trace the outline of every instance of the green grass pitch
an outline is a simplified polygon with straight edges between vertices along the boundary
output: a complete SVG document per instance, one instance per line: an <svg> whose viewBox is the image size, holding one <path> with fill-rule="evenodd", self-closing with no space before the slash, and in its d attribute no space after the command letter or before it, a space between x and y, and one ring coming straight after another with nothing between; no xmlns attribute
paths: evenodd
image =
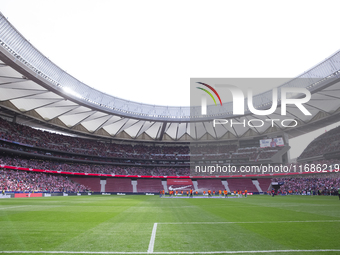
<svg viewBox="0 0 340 255"><path fill-rule="evenodd" d="M210 199L180 198L160 198L156 196L89 196L0 199L0 253L8 253L14 251L16 255L25 252L41 254L45 251L49 254L60 253L80 254L84 252L95 254L145 254L149 253L166 254L180 253L185 254L213 254L217 252L231 254L340 254L340 202L337 197L315 196L248 196L248 198Z"/></svg>

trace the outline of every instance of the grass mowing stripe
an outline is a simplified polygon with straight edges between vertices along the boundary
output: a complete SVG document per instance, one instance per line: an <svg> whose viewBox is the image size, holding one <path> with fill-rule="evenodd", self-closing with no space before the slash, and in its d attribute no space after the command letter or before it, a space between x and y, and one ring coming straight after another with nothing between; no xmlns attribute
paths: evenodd
<svg viewBox="0 0 340 255"><path fill-rule="evenodd" d="M157 223L154 223L152 232L149 245L148 249L148 253L153 253L155 240L157 228Z"/></svg>
<svg viewBox="0 0 340 255"><path fill-rule="evenodd" d="M0 208L0 210L9 209L15 208L24 207L31 206L29 205L24 205L20 206L10 207Z"/></svg>
<svg viewBox="0 0 340 255"><path fill-rule="evenodd" d="M194 224L258 224L256 223L260 224L283 223L325 223L340 222L340 220L311 220L309 221L267 221L249 222L169 222L157 223L160 224L173 225Z"/></svg>
<svg viewBox="0 0 340 255"><path fill-rule="evenodd" d="M340 252L340 249L317 249L315 250L268 250L246 251L214 251L208 252L210 251L202 252L152 252L154 254L230 254L263 253L285 253L316 252ZM149 254L150 252L93 252L71 251L0 251L0 253L11 254L16 254L20 253L29 254Z"/></svg>

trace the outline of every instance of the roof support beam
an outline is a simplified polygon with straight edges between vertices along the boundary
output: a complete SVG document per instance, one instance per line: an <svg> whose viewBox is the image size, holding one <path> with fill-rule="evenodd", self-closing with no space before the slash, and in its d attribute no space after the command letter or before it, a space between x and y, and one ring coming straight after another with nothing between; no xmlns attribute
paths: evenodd
<svg viewBox="0 0 340 255"><path fill-rule="evenodd" d="M92 131L93 134L97 132L99 130L110 120L115 116L112 116L110 117L105 121L98 127L97 128L93 133Z"/></svg>
<svg viewBox="0 0 340 255"><path fill-rule="evenodd" d="M75 106L74 108L67 111L61 114L60 114L53 118L47 121L47 122L51 122L53 120L58 118L63 115L68 113L82 106Z"/></svg>
<svg viewBox="0 0 340 255"><path fill-rule="evenodd" d="M73 125L72 129L73 129L79 124L87 119L97 112L98 111L94 111L86 117L81 120L74 125Z"/></svg>
<svg viewBox="0 0 340 255"><path fill-rule="evenodd" d="M167 127L167 122L163 122L162 125L162 127L160 133L159 133L157 138L156 136L156 140L162 141L165 131L166 125Z"/></svg>
<svg viewBox="0 0 340 255"><path fill-rule="evenodd" d="M41 108L54 104L58 102L63 101L63 99L61 100L59 100L51 102L46 104L32 109L24 112L24 113L32 110L36 110L40 108Z"/></svg>
<svg viewBox="0 0 340 255"><path fill-rule="evenodd" d="M9 101L17 99L26 98L27 97L34 96L46 93L46 91L44 91L42 92L33 94L21 96L16 97L5 100L2 101Z"/></svg>

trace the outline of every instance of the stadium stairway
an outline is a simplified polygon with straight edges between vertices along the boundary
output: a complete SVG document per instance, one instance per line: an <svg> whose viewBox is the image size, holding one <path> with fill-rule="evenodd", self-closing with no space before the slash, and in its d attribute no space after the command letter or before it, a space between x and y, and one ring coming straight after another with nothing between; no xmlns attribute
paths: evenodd
<svg viewBox="0 0 340 255"><path fill-rule="evenodd" d="M100 180L101 189L100 192L105 192L105 190L106 180Z"/></svg>
<svg viewBox="0 0 340 255"><path fill-rule="evenodd" d="M222 183L227 191L230 193L231 193L227 180L223 180Z"/></svg>
<svg viewBox="0 0 340 255"><path fill-rule="evenodd" d="M163 188L166 193L168 192L167 183L167 181L165 180L162 181Z"/></svg>
<svg viewBox="0 0 340 255"><path fill-rule="evenodd" d="M196 191L200 190L198 189L198 185L197 181L192 180L194 181L192 181L194 188L194 190Z"/></svg>
<svg viewBox="0 0 340 255"><path fill-rule="evenodd" d="M137 180L131 180L131 184L133 188L133 193L137 193Z"/></svg>
<svg viewBox="0 0 340 255"><path fill-rule="evenodd" d="M259 184L258 180L252 180L252 182L257 189L259 193L263 193L263 192Z"/></svg>

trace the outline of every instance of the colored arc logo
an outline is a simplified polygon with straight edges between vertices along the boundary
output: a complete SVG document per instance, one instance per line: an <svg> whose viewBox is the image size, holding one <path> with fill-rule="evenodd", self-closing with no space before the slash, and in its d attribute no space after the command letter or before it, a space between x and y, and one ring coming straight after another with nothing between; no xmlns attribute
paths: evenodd
<svg viewBox="0 0 340 255"><path fill-rule="evenodd" d="M199 84L203 85L207 87L212 91L214 92L214 93L218 98L221 105L222 107L222 102L219 95L215 89L211 86L207 84L200 82L196 82ZM216 101L213 95L206 89L200 87L196 87L199 89L204 91L208 94L210 95L214 102L216 106L217 105Z"/></svg>

